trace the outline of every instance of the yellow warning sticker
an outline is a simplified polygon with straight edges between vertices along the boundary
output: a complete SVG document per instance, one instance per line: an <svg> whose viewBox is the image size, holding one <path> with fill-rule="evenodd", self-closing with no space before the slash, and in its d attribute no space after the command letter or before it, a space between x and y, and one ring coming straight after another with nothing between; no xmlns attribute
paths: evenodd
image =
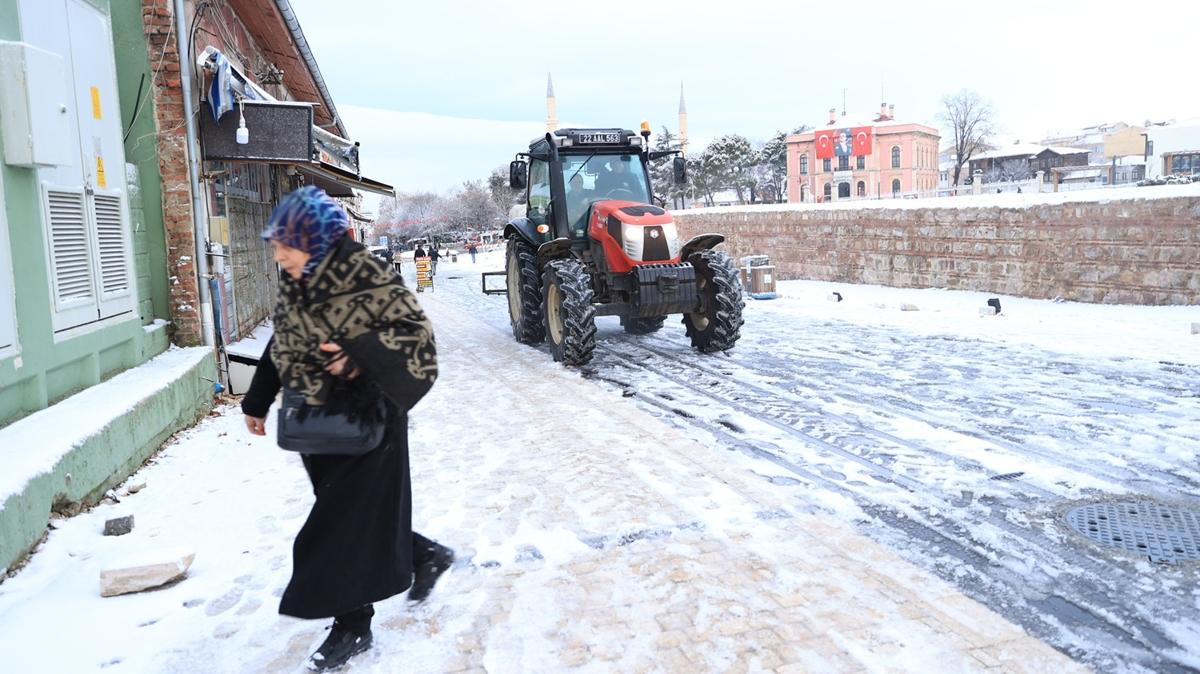
<svg viewBox="0 0 1200 674"><path fill-rule="evenodd" d="M106 179L103 160L102 156L96 156L96 178L98 187L105 190L107 187Z"/></svg>
<svg viewBox="0 0 1200 674"><path fill-rule="evenodd" d="M93 117L98 120L102 118L102 113L100 93L98 87L93 86L90 88L91 96Z"/></svg>

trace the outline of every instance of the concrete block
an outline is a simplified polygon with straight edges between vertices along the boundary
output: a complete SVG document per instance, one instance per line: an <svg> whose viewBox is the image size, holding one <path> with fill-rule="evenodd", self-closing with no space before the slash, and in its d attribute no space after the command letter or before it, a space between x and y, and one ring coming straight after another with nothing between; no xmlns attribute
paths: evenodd
<svg viewBox="0 0 1200 674"><path fill-rule="evenodd" d="M105 522L103 533L104 536L119 536L127 534L132 531L134 524L134 515L127 516L110 519Z"/></svg>
<svg viewBox="0 0 1200 674"><path fill-rule="evenodd" d="M993 316L997 314L996 308L989 306L979 307L979 316Z"/></svg>
<svg viewBox="0 0 1200 674"><path fill-rule="evenodd" d="M833 292L827 296L827 300L833 302L840 302L844 300L841 294L837 292Z"/></svg>
<svg viewBox="0 0 1200 674"><path fill-rule="evenodd" d="M1194 322L1191 325L1191 334L1195 335L1200 333L1200 323Z"/></svg>
<svg viewBox="0 0 1200 674"><path fill-rule="evenodd" d="M135 561L121 564L100 572L100 593L102 597L110 597L159 587L182 577L190 567L194 560L194 553L173 551L157 553L150 553Z"/></svg>
<svg viewBox="0 0 1200 674"><path fill-rule="evenodd" d="M909 312L910 311L919 311L919 307L913 304L906 303L902 303L899 307L901 311Z"/></svg>

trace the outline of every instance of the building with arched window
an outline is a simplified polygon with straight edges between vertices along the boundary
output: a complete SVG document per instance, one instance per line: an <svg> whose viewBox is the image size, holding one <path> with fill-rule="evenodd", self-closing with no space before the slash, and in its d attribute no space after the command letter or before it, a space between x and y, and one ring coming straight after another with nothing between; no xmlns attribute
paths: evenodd
<svg viewBox="0 0 1200 674"><path fill-rule="evenodd" d="M893 106L883 105L877 115L853 117L835 115L837 110L831 110L827 124L812 130L787 136L788 200L794 202L801 201L801 184L805 200L826 200L923 196L935 194L939 178L938 153L940 136L936 128L923 124L895 120Z"/></svg>

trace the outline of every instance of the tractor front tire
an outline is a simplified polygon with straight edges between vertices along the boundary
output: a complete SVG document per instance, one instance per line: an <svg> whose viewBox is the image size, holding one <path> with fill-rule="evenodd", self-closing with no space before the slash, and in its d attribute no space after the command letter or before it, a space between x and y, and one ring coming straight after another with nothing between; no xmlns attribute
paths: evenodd
<svg viewBox="0 0 1200 674"><path fill-rule="evenodd" d="M591 360L596 344L595 309L593 305L593 293L588 274L580 262L574 259L562 259L549 262L543 274L542 293L545 303L545 330L554 360L569 366L577 366L585 364Z"/></svg>
<svg viewBox="0 0 1200 674"><path fill-rule="evenodd" d="M538 269L535 249L516 235L508 239L506 255L506 283L511 327L515 338L518 342L526 344L540 344L543 340L545 335L542 308L542 294L541 277Z"/></svg>
<svg viewBox="0 0 1200 674"><path fill-rule="evenodd" d="M621 324L627 334L640 335L650 334L656 332L663 327L666 316L656 316L652 317L621 317Z"/></svg>
<svg viewBox="0 0 1200 674"><path fill-rule="evenodd" d="M731 258L724 253L709 249L694 252L687 259L695 269L698 294L702 304L698 311L684 315L683 322L692 346L704 354L731 349L740 337L740 328L744 322L742 315L744 304L740 279Z"/></svg>

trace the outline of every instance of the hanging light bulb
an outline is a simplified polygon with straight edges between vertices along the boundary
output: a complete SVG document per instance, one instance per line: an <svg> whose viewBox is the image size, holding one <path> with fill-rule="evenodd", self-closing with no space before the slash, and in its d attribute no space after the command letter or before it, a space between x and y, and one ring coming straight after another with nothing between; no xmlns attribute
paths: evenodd
<svg viewBox="0 0 1200 674"><path fill-rule="evenodd" d="M236 132L236 143L244 145L249 143L249 131L246 125L244 117L244 97L239 99L239 127Z"/></svg>

